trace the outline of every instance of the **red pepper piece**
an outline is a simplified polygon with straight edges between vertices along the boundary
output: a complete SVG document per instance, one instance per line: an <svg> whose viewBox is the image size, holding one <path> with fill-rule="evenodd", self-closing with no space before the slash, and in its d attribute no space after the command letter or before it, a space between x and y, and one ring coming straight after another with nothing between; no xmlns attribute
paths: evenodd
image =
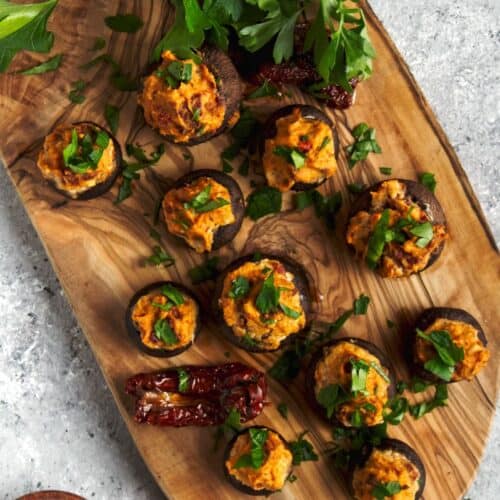
<svg viewBox="0 0 500 500"><path fill-rule="evenodd" d="M233 407L240 413L242 423L259 415L262 411L267 391L267 385L264 373L240 363L229 363L210 367L187 366L181 368L188 375L183 392L179 391L179 369L172 369L155 373L142 373L129 378L125 387L126 393L137 396L136 404L135 421L144 422L154 425L177 426L199 425L197 426L218 425L223 423Z"/></svg>

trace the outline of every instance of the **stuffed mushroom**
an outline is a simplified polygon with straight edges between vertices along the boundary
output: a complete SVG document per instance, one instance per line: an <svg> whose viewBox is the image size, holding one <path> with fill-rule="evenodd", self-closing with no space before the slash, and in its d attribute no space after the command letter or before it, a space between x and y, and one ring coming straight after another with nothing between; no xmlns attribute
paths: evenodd
<svg viewBox="0 0 500 500"><path fill-rule="evenodd" d="M199 144L210 139L236 123L239 115L239 106L242 94L242 85L237 72L228 56L219 49L206 46L192 59L181 59L170 51L162 52L161 61L148 76L144 78L138 101L143 110L146 123L166 139L175 143L187 145Z"/></svg>
<svg viewBox="0 0 500 500"><path fill-rule="evenodd" d="M425 310L416 321L413 348L413 361L416 372L420 377L433 382L455 382L473 379L486 365L491 354L487 348L487 340L482 328L475 318L465 311L460 309L439 307Z"/></svg>
<svg viewBox="0 0 500 500"><path fill-rule="evenodd" d="M266 427L254 426L245 429L236 435L228 445L225 452L224 465L225 476L233 486L245 494L266 496L281 490L292 471L293 463L293 455L289 448L287 441L277 432Z"/></svg>
<svg viewBox="0 0 500 500"><path fill-rule="evenodd" d="M215 312L222 325L222 330L230 341L239 347L252 352L264 352L275 351L294 338L304 330L309 322L311 303L308 280L305 272L300 265L286 258L265 255L243 257L234 262L224 270L217 280L214 303Z"/></svg>
<svg viewBox="0 0 500 500"><path fill-rule="evenodd" d="M398 179L392 179L376 184L360 195L352 208L346 236L347 243L354 251L357 257L365 261L370 268L375 270L383 277L395 278L409 276L422 271L434 263L441 253L448 236L446 221L442 208L436 198L426 187L413 181Z"/></svg>
<svg viewBox="0 0 500 500"><path fill-rule="evenodd" d="M240 188L236 181L229 176L216 170L204 169L192 172L178 179L165 195L162 205L165 222L169 232L183 240L198 253L208 252L218 249L232 240L236 235L241 225L245 212L244 198Z"/></svg>
<svg viewBox="0 0 500 500"><path fill-rule="evenodd" d="M390 365L385 355L374 345L364 340L353 338L344 338L332 342L320 348L313 357L310 363L306 377L306 393L311 404L315 411L325 419L344 427L352 427L373 426L383 423L384 413L384 407L394 393L395 387Z"/></svg>
<svg viewBox="0 0 500 500"><path fill-rule="evenodd" d="M197 299L187 288L180 284L166 281L152 284L137 292L130 301L126 314L126 323L129 333L141 350L151 355L161 357L169 357L177 355L189 348L194 342L200 330L200 306Z"/></svg>
<svg viewBox="0 0 500 500"><path fill-rule="evenodd" d="M398 500L418 500L422 495L425 486L426 476L425 468L418 454L404 442L394 439L385 439L380 445L368 448L360 459L352 468L350 475L350 486L354 500L371 500L381 498L392 498Z"/></svg>
<svg viewBox="0 0 500 500"><path fill-rule="evenodd" d="M60 125L45 137L42 149L38 155L37 165L42 175L57 191L70 198L85 200L99 196L106 192L113 184L121 170L122 158L120 146L111 133L98 125L91 122L79 122L69 125Z"/></svg>
<svg viewBox="0 0 500 500"><path fill-rule="evenodd" d="M268 185L284 192L292 189L298 191L313 188L321 184L334 175L337 170L338 138L332 122L329 117L320 110L312 106L295 104L280 109L269 118L264 126L260 147L263 169Z"/></svg>

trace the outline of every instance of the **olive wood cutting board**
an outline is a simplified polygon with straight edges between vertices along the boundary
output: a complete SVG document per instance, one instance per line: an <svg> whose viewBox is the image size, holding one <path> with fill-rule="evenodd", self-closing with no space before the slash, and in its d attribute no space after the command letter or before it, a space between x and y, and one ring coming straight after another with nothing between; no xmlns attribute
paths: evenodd
<svg viewBox="0 0 500 500"><path fill-rule="evenodd" d="M351 129L362 120L375 127L383 151L349 171L344 152L340 156L339 172L320 191L341 191L344 203L333 235L309 208L300 213L289 209L254 223L247 218L234 242L218 252L224 265L240 255L258 250L285 253L305 265L321 298L317 307L319 321L333 321L362 291L372 299L367 315L350 319L339 335L351 335L371 340L389 355L400 379L409 377L402 355L404 345L403 334L421 310L434 305L465 308L479 320L488 335L493 357L486 368L475 380L450 386L449 405L417 421L408 415L402 425L388 429L391 436L404 440L417 450L426 465L428 480L424 496L428 499L457 499L467 490L479 465L494 412L499 377L498 358L499 259L495 244L475 196L454 151L395 46L368 4L364 4L372 40L377 52L374 76L359 86L356 104L349 110L330 113L336 121L342 147L352 142ZM159 228L163 244L176 259L176 265L167 269L143 266L155 242L149 236L153 208L160 195L174 179L194 168L220 168L220 152L230 141L224 136L191 149L195 162L185 161L182 148L169 145L157 166L143 173L130 198L120 205L113 205L118 187L92 201L67 201L45 184L34 163L44 136L57 124L88 119L104 125L103 110L106 102L122 107L118 140L153 147L161 140L145 126L134 92L120 94L108 85L109 68L99 65L84 73L77 67L96 55L88 51L97 36L106 36L109 51L131 75L139 75L147 65L149 55L174 15L167 1L106 1L60 0L49 25L57 35L53 53L64 53L64 62L57 72L28 77L12 74L0 76L0 123L2 134L0 154L38 233L140 453L165 494L174 499L235 498L239 494L223 480L221 450L213 452L213 430L205 428L157 428L135 423L131 417L134 401L123 393L124 380L132 374L171 366L227 362L226 350L230 357L266 371L278 355L249 354L226 343L214 324L206 324L195 347L169 361L140 353L125 332L124 317L127 302L136 290L156 280L171 279L191 285L186 271L204 259L169 237L160 222ZM436 193L448 218L451 237L439 261L422 275L400 280L383 280L352 258L343 240L343 228L352 198L345 187L352 182L374 183L382 178L377 167L390 164L396 177L415 179L423 171L435 172L438 182ZM274 427L290 440L306 429L318 453L326 449L330 432L305 403L302 377L286 388L270 378L270 404L256 422ZM307 462L295 471L300 480L286 486L276 498L346 498L346 488L325 456L317 462ZM104 27L104 16L132 11L144 19L145 27L135 35L113 33ZM292 102L315 102L292 89L290 99L253 102L261 113ZM67 97L72 82L82 78L89 83L84 104L75 107ZM45 57L26 54L17 57L13 70L41 61ZM207 306L211 294L212 284L194 287ZM289 420L282 419L275 406L284 401L289 407ZM249 181L235 173L246 194L249 190ZM399 328L391 331L386 325L387 318L396 322Z"/></svg>

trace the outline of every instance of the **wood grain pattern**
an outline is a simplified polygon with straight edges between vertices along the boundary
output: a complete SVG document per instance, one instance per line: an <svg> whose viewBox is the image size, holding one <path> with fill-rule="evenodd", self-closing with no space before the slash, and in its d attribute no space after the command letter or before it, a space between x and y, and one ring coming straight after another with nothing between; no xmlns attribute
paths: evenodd
<svg viewBox="0 0 500 500"><path fill-rule="evenodd" d="M489 338L493 356L488 366L473 382L455 384L450 389L450 405L418 421L408 418L400 427L390 429L390 435L410 443L424 459L428 474L425 499L458 499L470 484L479 463L494 411L499 378L498 285L500 266L494 242L472 190L452 148L391 40L370 8L365 4L371 35L378 54L374 77L360 86L356 105L349 111L329 113L336 120L342 146L351 142L350 129L362 120L375 127L384 152L349 171L342 152L339 173L321 191L342 190L344 204L335 236L308 209L302 213L287 211L254 223L246 219L234 243L216 253L227 263L238 255L256 250L287 253L307 267L322 298L317 308L319 320L330 321L350 306L354 297L363 291L373 299L368 315L351 319L341 333L371 340L388 353L400 378L409 376L401 356L405 346L404 332L423 308L444 305L465 308L481 322ZM107 83L109 69L102 65L83 73L76 68L93 56L88 50L96 36L106 35L110 53L134 76L146 66L148 55L173 15L167 2L102 0L92 2L61 0L50 24L57 32L55 52L63 52L66 60L58 72L36 77L0 76L0 122L3 134L0 153L32 221L39 234L133 438L161 488L170 498L235 498L236 493L222 478L221 452L212 453L212 432L207 429L161 429L138 425L130 419L132 400L123 394L124 379L137 372L190 363L211 363L227 361L223 353L229 351L232 358L266 370L277 355L250 355L227 344L213 324L207 324L196 346L172 360L151 358L139 352L127 336L123 318L127 302L136 290L156 280L173 279L189 284L186 271L202 259L160 230L164 244L177 261L169 270L142 266L154 243L148 235L154 204L171 181L194 167L182 157L182 148L170 146L158 166L143 173L131 199L115 207L116 186L103 197L87 202L66 202L43 182L34 162L43 137L55 124L85 119L104 124L103 109L106 101L122 107L119 141L154 146L160 140L145 126L134 93L117 93ZM438 263L420 276L398 281L383 280L352 260L343 242L342 233L350 198L345 185L355 181L370 184L380 179L379 165L391 165L396 176L413 179L422 171L434 171L438 180L437 194L448 217L452 238ZM304 402L302 379L288 389L270 379L270 405L256 423L274 426L287 438L292 439L306 427L317 450L324 451L330 433ZM297 472L299 479L274 498L344 498L348 494L326 457L315 463L305 463ZM146 27L134 36L112 33L104 27L103 17L117 11L140 14ZM196 168L220 168L219 152L229 141L224 136L192 149ZM66 99L71 82L81 78L89 82L86 102L75 107ZM258 106L261 114L291 101L315 103L292 90L292 99ZM289 407L289 421L281 419L275 406L283 400ZM212 286L202 284L197 290L207 305ZM32 62L33 56L25 54L17 58L15 69ZM387 317L399 323L398 332L386 329ZM248 180L236 176L247 194Z"/></svg>

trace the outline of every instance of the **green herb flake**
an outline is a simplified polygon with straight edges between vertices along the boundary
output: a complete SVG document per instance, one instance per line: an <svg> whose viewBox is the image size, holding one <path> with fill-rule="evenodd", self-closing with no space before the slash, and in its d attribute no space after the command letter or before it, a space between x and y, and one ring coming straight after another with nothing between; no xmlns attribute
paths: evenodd
<svg viewBox="0 0 500 500"><path fill-rule="evenodd" d="M210 258L200 265L194 267L187 272L193 284L198 284L215 279L218 273L217 266L219 258L215 256Z"/></svg>
<svg viewBox="0 0 500 500"><path fill-rule="evenodd" d="M0 73L5 72L16 54L22 50L26 50L41 53L49 53L53 45L54 39L53 33L47 31L47 22L53 10L57 4L57 0L49 0L36 3L20 4L2 0L0 8Z"/></svg>
<svg viewBox="0 0 500 500"><path fill-rule="evenodd" d="M161 246L157 245L153 247L153 254L146 259L146 264L153 266L158 266L162 265L166 267L169 267L175 264L175 259L170 255L169 255Z"/></svg>
<svg viewBox="0 0 500 500"><path fill-rule="evenodd" d="M112 133L116 135L119 125L120 109L115 106L110 104L106 104L105 109L104 115L107 123Z"/></svg>
<svg viewBox="0 0 500 500"><path fill-rule="evenodd" d="M426 334L417 328L417 336L432 344L437 353L437 357L433 358L424 364L424 368L441 379L449 382L455 370L456 365L464 359L464 349L454 344L450 334L446 331L432 331Z"/></svg>
<svg viewBox="0 0 500 500"><path fill-rule="evenodd" d="M68 98L72 103L79 104L83 103L86 97L82 92L85 88L87 84L84 80L79 80L72 83L72 88L68 95Z"/></svg>
<svg viewBox="0 0 500 500"><path fill-rule="evenodd" d="M161 289L161 293L169 299L174 305L178 306L184 304L185 301L183 293L176 288L176 287L169 283L170 284L163 285Z"/></svg>
<svg viewBox="0 0 500 500"><path fill-rule="evenodd" d="M366 258L366 262L369 268L375 269L382 256L386 242L386 234L389 228L390 213L388 209L387 209L382 212L381 218L377 222L371 235L368 242L368 246Z"/></svg>
<svg viewBox="0 0 500 500"><path fill-rule="evenodd" d="M106 45L106 41L105 39L101 37L97 37L95 40L93 45L89 51L94 52L104 49Z"/></svg>
<svg viewBox="0 0 500 500"><path fill-rule="evenodd" d="M265 97L275 97L280 95L278 88L272 83L268 80L264 80L260 87L251 92L246 98L246 100L251 100L260 98Z"/></svg>
<svg viewBox="0 0 500 500"><path fill-rule="evenodd" d="M287 162L291 164L297 169L299 169L304 166L306 157L303 153L296 148L291 147L282 145L277 145L273 150L273 154L283 157Z"/></svg>
<svg viewBox="0 0 500 500"><path fill-rule="evenodd" d="M181 368L177 368L178 376L179 377L178 388L179 392L183 393L188 391L189 387L189 375L188 373L185 369Z"/></svg>
<svg viewBox="0 0 500 500"><path fill-rule="evenodd" d="M351 169L355 166L357 162L365 160L370 152L380 154L382 151L375 137L375 130L371 128L365 123L362 123L355 127L352 133L355 139L355 142L346 148L348 159L349 168Z"/></svg>
<svg viewBox="0 0 500 500"><path fill-rule="evenodd" d="M387 402L384 411L384 421L392 425L399 425L403 420L405 415L409 408L408 400L403 397L395 397Z"/></svg>
<svg viewBox="0 0 500 500"><path fill-rule="evenodd" d="M392 168L390 167L386 167L382 166L378 168L381 174L389 176L390 175L392 175Z"/></svg>
<svg viewBox="0 0 500 500"><path fill-rule="evenodd" d="M376 484L372 491L372 495L378 500L382 500L386 498L391 497L399 493L402 489L400 484L396 481L391 481L386 483L380 483Z"/></svg>
<svg viewBox="0 0 500 500"><path fill-rule="evenodd" d="M320 145L318 149L319 150L321 150L325 148L331 141L330 137L326 136L325 136Z"/></svg>
<svg viewBox="0 0 500 500"><path fill-rule="evenodd" d="M19 74L26 75L37 75L52 72L58 69L61 63L63 58L63 54L59 54L54 56L46 61L27 69L16 72Z"/></svg>
<svg viewBox="0 0 500 500"><path fill-rule="evenodd" d="M199 122L200 121L201 107L200 109L199 107L194 109L192 114L192 118L195 122Z"/></svg>
<svg viewBox="0 0 500 500"><path fill-rule="evenodd" d="M282 353L269 370L269 375L278 381L284 383L289 382L296 378L300 371L301 366L300 361L301 357L295 349L289 349Z"/></svg>
<svg viewBox="0 0 500 500"><path fill-rule="evenodd" d="M432 240L434 235L433 232L433 225L429 222L425 222L420 224L416 224L411 227L410 232L413 235L418 237L416 244L419 248L425 248Z"/></svg>
<svg viewBox="0 0 500 500"><path fill-rule="evenodd" d="M427 172L425 172L419 175L419 182L423 185L430 191L434 193L436 188L437 182L433 173Z"/></svg>
<svg viewBox="0 0 500 500"><path fill-rule="evenodd" d="M171 310L174 305L173 303L169 302L168 302L165 304L158 303L156 302L152 302L151 305L163 311L167 312Z"/></svg>
<svg viewBox="0 0 500 500"><path fill-rule="evenodd" d="M432 411L436 408L445 406L447 405L448 397L447 387L446 384L439 384L435 386L435 394L433 399L416 404L409 407L409 411L412 416L416 419L420 418L426 414Z"/></svg>
<svg viewBox="0 0 500 500"><path fill-rule="evenodd" d="M371 366L364 361L359 359L360 360L351 360L351 392L355 394L359 393L366 394L366 383L369 370Z"/></svg>
<svg viewBox="0 0 500 500"><path fill-rule="evenodd" d="M280 289L274 285L274 273L271 272L268 277L267 276L262 285L261 289L256 298L255 304L257 308L262 314L266 314L271 313L276 311L279 305Z"/></svg>
<svg viewBox="0 0 500 500"><path fill-rule="evenodd" d="M222 170L223 172L228 174L233 172L234 169L232 165L227 160L223 159L222 164Z"/></svg>
<svg viewBox="0 0 500 500"><path fill-rule="evenodd" d="M301 312L295 310L290 308L284 304L280 302L279 306L285 315L293 319L297 319L301 317Z"/></svg>
<svg viewBox="0 0 500 500"><path fill-rule="evenodd" d="M228 294L230 298L235 299L243 298L247 296L250 290L250 283L248 279L242 276L238 276L237 278L233 280L231 284L231 288Z"/></svg>
<svg viewBox="0 0 500 500"><path fill-rule="evenodd" d="M133 14L119 14L115 16L109 16L104 19L106 26L112 30L117 32L132 33L136 33L140 29L141 29L144 23L139 17Z"/></svg>
<svg viewBox="0 0 500 500"><path fill-rule="evenodd" d="M354 300L353 309L355 315L363 315L367 313L368 307L370 302L370 298L367 296L363 294L361 294L358 298Z"/></svg>
<svg viewBox="0 0 500 500"><path fill-rule="evenodd" d="M250 454L245 454L239 457L234 466L235 469L248 467L255 469L259 469L263 464L266 458L266 454L264 446L268 437L268 430L265 428L251 428L248 430L251 446Z"/></svg>
<svg viewBox="0 0 500 500"><path fill-rule="evenodd" d="M362 183L352 183L347 185L348 189L351 193L356 194L362 193L366 188L366 185Z"/></svg>
<svg viewBox="0 0 500 500"><path fill-rule="evenodd" d="M303 431L305 432L301 433L296 441L289 442L289 446L293 456L293 465L299 465L303 462L308 461L318 461L318 456L315 452L313 445L307 440L303 438L308 431Z"/></svg>
<svg viewBox="0 0 500 500"><path fill-rule="evenodd" d="M282 203L282 193L274 187L264 186L257 189L250 194L247 200L246 215L255 221L264 216L275 213L279 213L281 211Z"/></svg>
<svg viewBox="0 0 500 500"><path fill-rule="evenodd" d="M282 403L279 403L277 407L278 411L280 414L284 419L288 419L288 407L285 403L281 402Z"/></svg>
<svg viewBox="0 0 500 500"><path fill-rule="evenodd" d="M173 345L177 343L178 339L175 333L169 324L165 319L160 319L155 322L154 328L155 336L166 345Z"/></svg>

